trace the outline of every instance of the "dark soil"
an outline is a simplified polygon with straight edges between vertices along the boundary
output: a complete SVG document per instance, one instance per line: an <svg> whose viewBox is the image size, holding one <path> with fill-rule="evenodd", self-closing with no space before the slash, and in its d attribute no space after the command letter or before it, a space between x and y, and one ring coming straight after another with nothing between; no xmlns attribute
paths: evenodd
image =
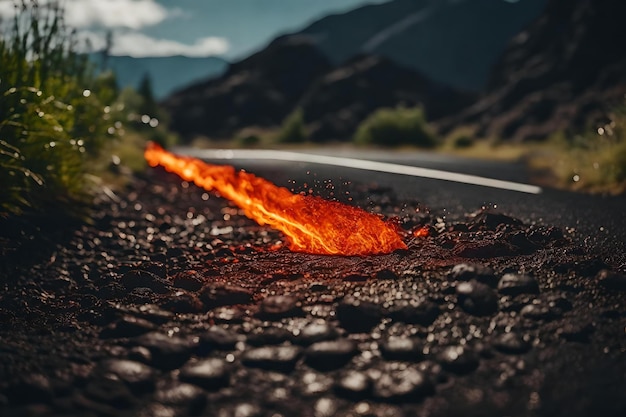
<svg viewBox="0 0 626 417"><path fill-rule="evenodd" d="M444 217L424 209L401 217L409 249L382 256L362 257L313 256L277 247L283 236L248 220L228 202L155 169L148 178L136 179L118 199L98 198L92 224L30 227L28 232L4 241L0 301L0 416L123 416L493 416L626 416L626 276L619 266L607 264L611 247L592 254L551 225L528 224L502 213L488 211ZM356 184L352 204L365 206L368 195L381 202L372 209L393 217L406 202L397 202L390 191ZM429 229L430 237L409 237L422 226Z"/></svg>

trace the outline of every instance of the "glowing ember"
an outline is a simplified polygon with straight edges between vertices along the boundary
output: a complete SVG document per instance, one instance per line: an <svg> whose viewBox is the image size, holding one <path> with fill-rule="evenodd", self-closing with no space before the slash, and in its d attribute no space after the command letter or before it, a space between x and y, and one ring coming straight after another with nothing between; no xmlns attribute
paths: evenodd
<svg viewBox="0 0 626 417"><path fill-rule="evenodd" d="M396 226L360 209L332 201L327 201L317 197L295 194L264 179L243 171L237 171L231 166L210 165L198 159L178 156L166 151L156 144L149 143L145 152L145 157L149 164L154 167L161 165L168 171L176 173L185 180L192 182L208 191L215 190L241 208L247 216L262 225L268 225L284 233L288 239L291 250L316 254L351 255L383 254L398 249L406 249Z"/></svg>

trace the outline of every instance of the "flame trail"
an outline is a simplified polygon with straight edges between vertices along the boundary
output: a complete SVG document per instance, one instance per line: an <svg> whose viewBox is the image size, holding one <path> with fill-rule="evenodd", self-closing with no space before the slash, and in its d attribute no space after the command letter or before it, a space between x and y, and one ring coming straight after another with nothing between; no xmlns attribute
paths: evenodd
<svg viewBox="0 0 626 417"><path fill-rule="evenodd" d="M348 255L364 255L389 253L394 250L407 248L399 234L396 226L383 220L378 216L338 202L325 200L319 197L307 196L293 193L266 180L244 171L237 171L231 166L212 165L195 158L179 156L166 151L155 143L149 143L144 156L151 167L161 165L168 171L209 191L215 190L241 208L247 216L261 225L268 225L284 233L288 240L290 250L315 254Z"/></svg>

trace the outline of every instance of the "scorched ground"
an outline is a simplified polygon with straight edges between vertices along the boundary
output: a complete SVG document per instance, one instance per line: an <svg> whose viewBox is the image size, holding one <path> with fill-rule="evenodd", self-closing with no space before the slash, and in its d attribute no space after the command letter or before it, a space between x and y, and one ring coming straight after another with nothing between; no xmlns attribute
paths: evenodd
<svg viewBox="0 0 626 417"><path fill-rule="evenodd" d="M350 203L376 213L400 217L408 248L387 255L347 257L310 255L278 247L283 238L280 233L254 223L228 202L158 169L136 179L116 198L100 197L92 225L36 228L3 248L0 306L0 414L4 416L36 415L151 416L429 416L528 415L551 416L622 415L626 412L625 303L626 277L607 247L591 253L559 228L518 219L493 210L439 214L413 201L398 201L391 190L367 184L352 184ZM429 237L408 237L424 225L429 228ZM4 223L4 233L10 234L12 225Z"/></svg>

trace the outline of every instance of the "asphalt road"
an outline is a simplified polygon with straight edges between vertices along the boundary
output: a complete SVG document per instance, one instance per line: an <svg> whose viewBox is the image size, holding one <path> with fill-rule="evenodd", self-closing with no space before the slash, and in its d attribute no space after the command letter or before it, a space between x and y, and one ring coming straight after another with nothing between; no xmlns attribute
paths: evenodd
<svg viewBox="0 0 626 417"><path fill-rule="evenodd" d="M414 151L396 151L332 149L323 148L304 152L275 152L236 150L200 150L192 148L176 148L174 152L203 159L210 163L234 165L296 191L312 188L314 194L342 199L349 195L353 183L375 183L384 188L391 188L400 202L409 210L418 205L450 219L460 218L483 207L489 207L527 222L560 227L574 239L584 243L585 247L610 252L617 257L617 263L623 265L626 261L626 197L590 195L545 188L528 191L516 191L516 187L523 190L530 178L526 169L521 163L485 161ZM414 167L426 170L426 176L401 174L349 167L367 165L353 161L373 161L385 163L381 168ZM501 188L500 183L494 186L472 184L467 182L481 183L481 179L493 179L512 183L513 190ZM329 195L329 183L333 185L334 196ZM447 177L451 172L453 179L438 179ZM329 156L333 165L327 165Z"/></svg>

